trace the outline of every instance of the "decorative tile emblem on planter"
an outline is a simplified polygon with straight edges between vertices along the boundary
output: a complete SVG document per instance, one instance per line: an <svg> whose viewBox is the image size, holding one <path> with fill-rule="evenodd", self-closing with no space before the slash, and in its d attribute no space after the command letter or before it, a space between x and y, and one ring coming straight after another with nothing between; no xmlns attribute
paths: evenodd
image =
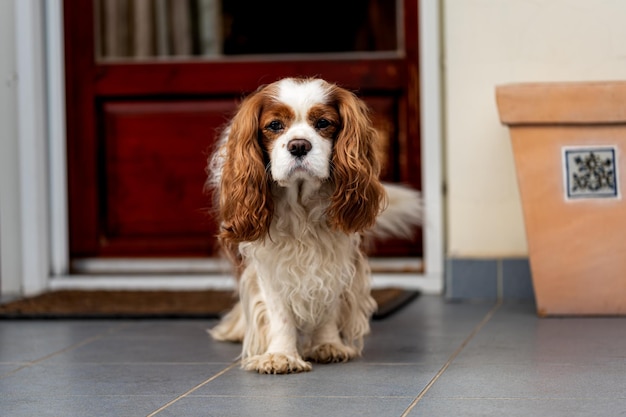
<svg viewBox="0 0 626 417"><path fill-rule="evenodd" d="M619 192L617 178L616 148L612 146L604 147L563 147L564 180L565 180L566 199L613 198L619 198Z"/></svg>

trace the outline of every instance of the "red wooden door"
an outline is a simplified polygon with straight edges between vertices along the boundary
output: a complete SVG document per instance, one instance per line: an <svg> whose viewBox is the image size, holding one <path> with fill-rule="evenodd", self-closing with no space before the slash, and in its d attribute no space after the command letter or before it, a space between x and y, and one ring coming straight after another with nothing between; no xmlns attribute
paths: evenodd
<svg viewBox="0 0 626 417"><path fill-rule="evenodd" d="M210 198L204 194L205 164L217 132L232 114L242 96L263 84L287 76L319 76L355 91L374 109L374 121L383 135L387 159L384 176L387 181L400 182L421 188L419 136L417 22L417 0L404 0L397 4L383 0L364 0L346 3L345 11L333 0L334 7L324 9L324 0L315 7L320 10L297 15L291 1L269 11L262 0L224 0L220 1L222 25L227 25L218 54L207 57L196 56L198 46L188 45L184 57L133 57L112 47L110 34L104 34L105 26L114 24L109 13L116 8L130 15L140 12L137 5L147 3L119 0L64 0L65 27L70 230L70 254L73 259L92 257L171 257L186 256L203 257L215 255L215 225L210 215ZM379 246L376 254L387 256L420 256L422 252L421 236L417 235L413 242L395 242ZM163 1L175 18L179 6L186 3L192 12L200 13L201 0ZM339 42L345 33L356 33L350 42ZM135 27L138 32L144 22L135 17ZM394 23L390 36L383 26ZM384 23L372 24L371 19L379 19ZM360 18L354 14L355 9L363 12ZM146 44L154 50L154 42Z"/></svg>

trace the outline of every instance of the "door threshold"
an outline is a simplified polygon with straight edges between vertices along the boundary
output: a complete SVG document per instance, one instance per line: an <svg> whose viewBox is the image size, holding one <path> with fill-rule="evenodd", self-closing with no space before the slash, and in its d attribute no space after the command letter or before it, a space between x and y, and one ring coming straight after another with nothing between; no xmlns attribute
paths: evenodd
<svg viewBox="0 0 626 417"><path fill-rule="evenodd" d="M72 261L73 273L51 277L49 284L49 290L77 289L88 290L102 289L107 290L192 290L212 289L235 290L236 282L227 261L216 259L194 259L190 258L152 259L109 258L105 259L86 258ZM419 290L429 294L440 294L442 290L441 278L437 275L424 273L424 267L422 258L371 258L370 263L372 270L372 288L387 288L392 287Z"/></svg>
<svg viewBox="0 0 626 417"><path fill-rule="evenodd" d="M156 259L148 258L83 258L72 260L71 265L72 274L85 275L95 274L100 275L126 275L139 274L162 275L183 274L187 275L226 274L231 274L232 268L229 262L223 259L215 258L160 258ZM424 269L422 258L406 258L370 258L369 261L372 273L422 273Z"/></svg>

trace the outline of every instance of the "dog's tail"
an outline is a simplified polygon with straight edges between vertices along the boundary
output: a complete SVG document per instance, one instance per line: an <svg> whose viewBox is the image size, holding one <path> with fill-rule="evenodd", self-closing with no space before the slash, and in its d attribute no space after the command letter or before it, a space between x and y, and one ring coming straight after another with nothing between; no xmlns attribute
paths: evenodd
<svg viewBox="0 0 626 417"><path fill-rule="evenodd" d="M398 238L409 239L413 238L416 228L423 224L423 204L422 197L420 192L406 186L396 184L382 183L387 194L387 205L383 211L379 214L373 227L365 233L368 239L381 239Z"/></svg>

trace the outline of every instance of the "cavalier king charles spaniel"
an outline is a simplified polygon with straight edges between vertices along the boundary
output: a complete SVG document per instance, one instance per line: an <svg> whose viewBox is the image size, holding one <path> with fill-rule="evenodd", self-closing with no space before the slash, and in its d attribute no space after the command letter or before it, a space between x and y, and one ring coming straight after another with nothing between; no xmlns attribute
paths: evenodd
<svg viewBox="0 0 626 417"><path fill-rule="evenodd" d="M233 118L222 133L208 166L208 186L213 189L220 226L219 241L238 267L238 303L209 333L217 340L243 342L242 368L260 373L285 374L312 370L310 361L321 363L344 362L361 355L364 336L370 331L369 320L377 306L370 294L370 269L363 248L363 237L410 237L421 220L420 193L405 187L380 183L380 163L377 148L378 135L371 122L366 105L355 94L321 79L311 78L302 79L286 78L258 89L244 100Z"/></svg>

